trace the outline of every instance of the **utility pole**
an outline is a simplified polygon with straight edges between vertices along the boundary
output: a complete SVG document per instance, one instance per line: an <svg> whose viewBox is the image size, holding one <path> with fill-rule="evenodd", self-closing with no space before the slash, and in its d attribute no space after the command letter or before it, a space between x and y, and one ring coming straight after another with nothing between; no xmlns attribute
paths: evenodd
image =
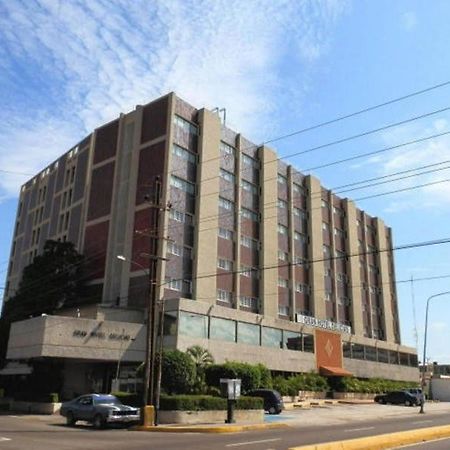
<svg viewBox="0 0 450 450"><path fill-rule="evenodd" d="M152 203L150 203L150 224L152 232L149 235L150 241L149 290L147 309L147 327L145 365L144 388L143 399L144 403L143 422L144 426L150 426L157 423L157 413L159 406L159 398L161 378L161 364L163 341L163 320L164 310L163 305L158 309L157 289L158 261L167 259L158 255L159 239L159 224L161 212L170 209L171 205L161 205L161 198L162 184L160 176L157 176L155 180L154 194ZM160 335L160 347L158 361L156 357L158 339ZM150 406L149 410L146 406Z"/></svg>

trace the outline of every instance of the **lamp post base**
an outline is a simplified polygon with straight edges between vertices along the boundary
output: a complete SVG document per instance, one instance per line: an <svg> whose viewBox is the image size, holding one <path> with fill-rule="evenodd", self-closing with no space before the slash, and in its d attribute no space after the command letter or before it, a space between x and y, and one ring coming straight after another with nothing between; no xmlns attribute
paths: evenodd
<svg viewBox="0 0 450 450"><path fill-rule="evenodd" d="M153 405L147 405L142 407L141 411L142 421L142 425L145 426L155 426L155 409Z"/></svg>

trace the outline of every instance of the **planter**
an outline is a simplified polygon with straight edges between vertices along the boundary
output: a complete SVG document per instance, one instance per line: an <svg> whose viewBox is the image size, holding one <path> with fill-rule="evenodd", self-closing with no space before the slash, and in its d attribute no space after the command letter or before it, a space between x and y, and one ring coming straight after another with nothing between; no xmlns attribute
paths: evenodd
<svg viewBox="0 0 450 450"><path fill-rule="evenodd" d="M307 399L325 399L326 397L326 392L324 391L316 391L318 392L312 391L299 391L298 396L299 401Z"/></svg>
<svg viewBox="0 0 450 450"><path fill-rule="evenodd" d="M368 393L347 392L333 392L333 398L336 399L348 399L369 400L373 400L373 398L378 394Z"/></svg>
<svg viewBox="0 0 450 450"><path fill-rule="evenodd" d="M11 400L9 406L10 411L43 414L54 414L58 412L61 406L61 403L51 403L33 402L19 401Z"/></svg>
<svg viewBox="0 0 450 450"><path fill-rule="evenodd" d="M227 416L227 411L223 410L215 411L159 411L158 416L159 423L164 424L194 424L217 423L224 424ZM235 419L237 423L264 423L264 410L235 410Z"/></svg>

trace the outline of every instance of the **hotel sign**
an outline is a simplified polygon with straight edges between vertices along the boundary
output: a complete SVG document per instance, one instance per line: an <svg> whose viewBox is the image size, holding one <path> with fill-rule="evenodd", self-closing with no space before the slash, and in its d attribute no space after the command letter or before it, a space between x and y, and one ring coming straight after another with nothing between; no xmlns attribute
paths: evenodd
<svg viewBox="0 0 450 450"><path fill-rule="evenodd" d="M322 319L318 319L314 317L297 314L296 317L296 322L300 323L314 327L338 332L343 333L351 334L352 331L350 326L333 322L328 320Z"/></svg>

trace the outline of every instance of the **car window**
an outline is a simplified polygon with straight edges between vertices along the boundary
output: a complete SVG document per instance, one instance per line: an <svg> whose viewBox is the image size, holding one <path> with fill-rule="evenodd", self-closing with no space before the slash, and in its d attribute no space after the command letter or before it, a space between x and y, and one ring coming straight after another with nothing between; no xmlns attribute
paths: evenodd
<svg viewBox="0 0 450 450"><path fill-rule="evenodd" d="M84 398L80 399L80 404L85 405L92 405L93 401L92 403L92 398L90 397L82 397Z"/></svg>

